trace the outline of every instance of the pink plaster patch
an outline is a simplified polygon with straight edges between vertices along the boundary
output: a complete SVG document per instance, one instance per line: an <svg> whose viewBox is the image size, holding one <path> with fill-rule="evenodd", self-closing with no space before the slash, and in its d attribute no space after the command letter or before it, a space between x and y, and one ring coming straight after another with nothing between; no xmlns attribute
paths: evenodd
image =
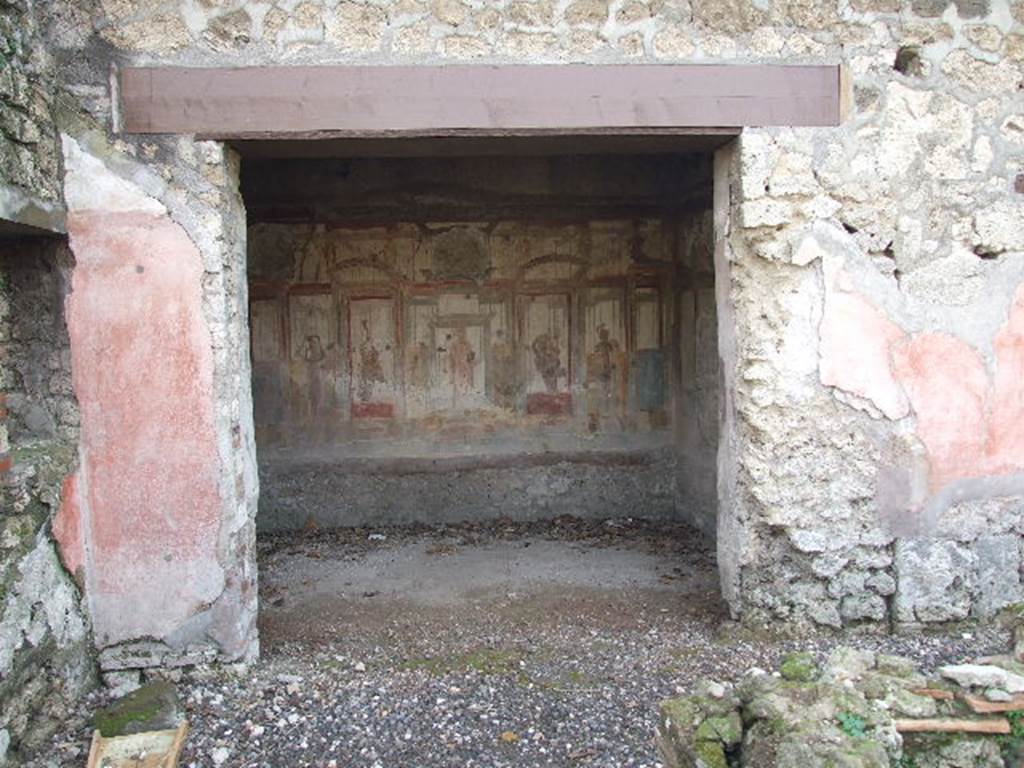
<svg viewBox="0 0 1024 768"><path fill-rule="evenodd" d="M990 472L1002 474L1024 471L1024 286L1017 291L1007 322L994 341L996 361L990 412L989 447Z"/></svg>
<svg viewBox="0 0 1024 768"><path fill-rule="evenodd" d="M979 352L963 341L945 334L922 334L894 350L898 375L917 415L917 431L927 450L931 466L930 485L933 490L960 479L1024 472L1024 437L1021 427L1024 422L1024 291L1023 287L1018 290L1007 322L994 341L996 368L991 382Z"/></svg>
<svg viewBox="0 0 1024 768"><path fill-rule="evenodd" d="M889 419L898 419L907 415L909 406L907 399L892 371L890 353L891 346L905 337L905 332L882 312L859 294L836 291L829 293L820 327L820 351L819 374L821 382L870 401Z"/></svg>
<svg viewBox="0 0 1024 768"><path fill-rule="evenodd" d="M981 474L980 458L984 455L986 415L985 402L988 380L981 357L973 348L957 338L946 334L920 334L894 349L895 368L917 416L917 432L927 450L931 468L929 483L934 490L954 480L974 474Z"/></svg>
<svg viewBox="0 0 1024 768"><path fill-rule="evenodd" d="M222 510L214 416L212 341L202 316L202 262L199 252L183 230L168 217L143 213L106 213L90 211L70 214L67 225L76 262L67 310L75 388L81 409L82 471L81 517L90 545L85 554L94 626L99 646L145 637L163 637L216 598L223 588L224 575L216 554Z"/></svg>
<svg viewBox="0 0 1024 768"><path fill-rule="evenodd" d="M64 566L74 577L80 588L84 588L84 573L85 557L82 533L81 507L79 503L77 474L73 473L66 478L62 486L61 503L53 522L52 528L61 560Z"/></svg>
<svg viewBox="0 0 1024 768"><path fill-rule="evenodd" d="M1019 288L1007 322L994 341L996 364L994 376L990 377L980 353L964 341L945 333L926 333L910 337L872 303L851 289L843 272L837 272L830 284L820 329L819 373L821 382L870 401L888 418L895 419L908 415L911 408L917 419L916 431L926 450L930 468L929 485L933 492L954 481L969 478L1024 472L1024 351L1024 287Z"/></svg>

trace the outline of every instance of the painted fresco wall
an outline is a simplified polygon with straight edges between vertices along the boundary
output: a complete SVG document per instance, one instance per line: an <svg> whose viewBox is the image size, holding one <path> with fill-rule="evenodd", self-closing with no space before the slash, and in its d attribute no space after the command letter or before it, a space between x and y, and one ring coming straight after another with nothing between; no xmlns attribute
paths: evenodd
<svg viewBox="0 0 1024 768"><path fill-rule="evenodd" d="M279 497L280 482L267 481L302 459L341 460L363 457L415 459L474 456L477 467L486 468L495 458L543 453L564 460L597 451L654 455L665 477L652 478L648 490L631 482L634 498L609 497L599 502L568 498L558 507L530 504L528 498L502 506L479 499L432 505L413 486L397 496L415 495L423 509L418 519L572 511L578 514L673 514L671 454L678 346L674 333L677 220L649 218L547 223L530 221L396 223L364 227L258 224L250 232L250 307L256 427L264 476L262 509L295 508L290 522L269 511L263 519L267 526L301 525L310 514L323 525L394 516L395 497L352 510L353 488L336 498L337 512ZM353 472L351 465L333 465L333 473ZM566 477L582 471L568 467Z"/></svg>
<svg viewBox="0 0 1024 768"><path fill-rule="evenodd" d="M506 222L492 224L406 223L363 229L301 229L290 237L274 231L253 231L251 249L278 248L278 258L294 262L290 280L272 282L250 274L250 303L257 425L261 446L280 443L299 448L326 444L358 453L360 438L427 438L431 445L516 433L528 440L534 428L552 427L588 439L658 432L657 443L667 444L671 399L668 365L673 273L672 224L648 220L552 225Z"/></svg>

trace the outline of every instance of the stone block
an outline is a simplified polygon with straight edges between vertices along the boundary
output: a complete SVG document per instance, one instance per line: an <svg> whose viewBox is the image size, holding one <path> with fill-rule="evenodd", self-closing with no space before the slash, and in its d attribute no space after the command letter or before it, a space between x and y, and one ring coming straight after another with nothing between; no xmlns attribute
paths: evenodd
<svg viewBox="0 0 1024 768"><path fill-rule="evenodd" d="M979 617L986 618L994 616L1000 609L1023 600L1020 576L1021 561L1018 536L1013 534L992 536L983 536L974 543L974 550L977 560L979 592L974 611Z"/></svg>
<svg viewBox="0 0 1024 768"><path fill-rule="evenodd" d="M975 569L976 556L968 547L953 541L909 538L897 541L895 564L897 587L894 603L896 621L907 623L952 621L966 619L970 613L976 580Z"/></svg>
<svg viewBox="0 0 1024 768"><path fill-rule="evenodd" d="M912 0L911 5L911 10L919 16L930 18L936 18L941 16L950 4L951 0Z"/></svg>
<svg viewBox="0 0 1024 768"><path fill-rule="evenodd" d="M670 768L688 768L693 765L705 768L727 768L726 749L739 745L743 735L743 726L738 709L738 703L732 695L719 698L699 695L668 700L662 703L657 738L658 749L666 765Z"/></svg>
<svg viewBox="0 0 1024 768"><path fill-rule="evenodd" d="M95 717L95 725L104 737L109 737L176 728L182 717L180 705L174 685L166 681L157 681L143 686L117 700L97 713Z"/></svg>
<svg viewBox="0 0 1024 768"><path fill-rule="evenodd" d="M878 595L867 593L844 596L840 604L840 614L844 621L860 621L865 620L880 621L885 618L887 611L884 599Z"/></svg>

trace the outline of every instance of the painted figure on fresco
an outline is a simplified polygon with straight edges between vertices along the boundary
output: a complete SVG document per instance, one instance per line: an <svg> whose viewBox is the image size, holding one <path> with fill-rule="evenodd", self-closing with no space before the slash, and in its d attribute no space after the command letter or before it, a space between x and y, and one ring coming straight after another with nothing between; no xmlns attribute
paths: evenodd
<svg viewBox="0 0 1024 768"><path fill-rule="evenodd" d="M326 374L323 364L326 358L326 352L319 334L306 334L299 350L299 358L302 362L302 370L300 374L299 387L305 390L299 397L303 406L300 412L300 422L308 427L312 427L322 423L330 385L324 381Z"/></svg>
<svg viewBox="0 0 1024 768"><path fill-rule="evenodd" d="M589 424L589 430L596 431L599 427L602 417L609 415L625 402L625 390L628 373L626 361L618 341L610 338L610 333L605 325L601 323L598 327L598 341L591 352L587 355L586 378Z"/></svg>
<svg viewBox="0 0 1024 768"><path fill-rule="evenodd" d="M431 353L429 347L425 341L421 340L412 345L409 357L409 370L408 379L410 386L426 391L430 386L430 361Z"/></svg>
<svg viewBox="0 0 1024 768"><path fill-rule="evenodd" d="M376 383L387 384L379 351L371 338L368 321L364 319L361 323L363 332L363 339L359 348L359 355L360 365L358 373L357 394L360 400L366 402L372 399L374 387Z"/></svg>
<svg viewBox="0 0 1024 768"><path fill-rule="evenodd" d="M535 368L540 374L548 392L553 393L558 392L558 378L567 374L561 363L561 350L557 333L544 332L536 337L531 346L534 357Z"/></svg>
<svg viewBox="0 0 1024 768"><path fill-rule="evenodd" d="M455 338L448 344L449 368L452 377L453 397L453 405L457 403L460 396L469 394L473 391L475 374L476 354L467 337L465 327L458 327L455 333Z"/></svg>
<svg viewBox="0 0 1024 768"><path fill-rule="evenodd" d="M514 408L517 392L515 354L514 346L507 340L502 329L498 329L495 333L491 348L492 364L492 390L494 403L503 408Z"/></svg>
<svg viewBox="0 0 1024 768"><path fill-rule="evenodd" d="M312 334L305 337L301 354L302 359L308 363L320 362L325 359L325 354L319 334Z"/></svg>

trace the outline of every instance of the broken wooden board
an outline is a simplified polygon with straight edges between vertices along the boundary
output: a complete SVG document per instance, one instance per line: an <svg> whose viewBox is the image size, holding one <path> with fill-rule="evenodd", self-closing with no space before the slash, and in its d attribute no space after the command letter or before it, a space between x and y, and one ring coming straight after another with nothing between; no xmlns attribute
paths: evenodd
<svg viewBox="0 0 1024 768"><path fill-rule="evenodd" d="M966 719L951 719L937 718L935 719L900 719L894 720L895 729L901 733L919 732L924 733L971 733L994 734L1009 734L1011 730L1009 721L1004 718L996 718L976 720Z"/></svg>
<svg viewBox="0 0 1024 768"><path fill-rule="evenodd" d="M986 714L1024 710L1024 694L1019 694L1006 701L990 701L984 698L968 694L963 694L962 699L974 713Z"/></svg>
<svg viewBox="0 0 1024 768"><path fill-rule="evenodd" d="M121 736L103 737L98 729L94 731L87 764L87 768L176 768L181 750L188 731L188 723L183 721L177 729L145 732Z"/></svg>

